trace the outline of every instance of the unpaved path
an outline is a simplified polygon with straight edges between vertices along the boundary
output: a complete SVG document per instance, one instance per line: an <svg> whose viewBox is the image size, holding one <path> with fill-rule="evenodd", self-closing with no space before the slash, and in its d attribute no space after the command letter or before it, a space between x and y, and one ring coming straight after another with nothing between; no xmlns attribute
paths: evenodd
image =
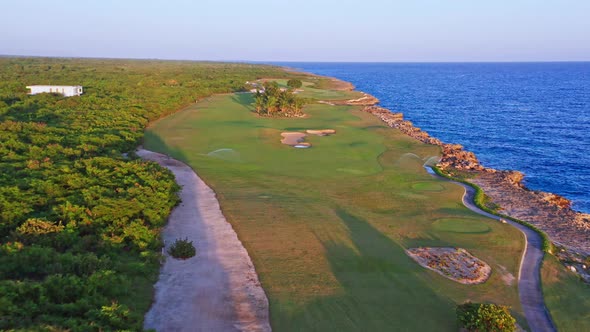
<svg viewBox="0 0 590 332"><path fill-rule="evenodd" d="M162 234L166 247L170 246L177 238L187 238L192 241L198 251L196 256L186 260L178 260L166 255L166 260L160 271L159 280L155 286L155 300L145 318L144 328L164 331L270 331L268 301L247 252L244 248L233 229L223 216L214 192L202 181L190 167L183 163L161 154L142 149L138 149L137 154L144 159L154 161L174 172L177 182L182 188L180 195L182 201L172 212Z"/></svg>
<svg viewBox="0 0 590 332"><path fill-rule="evenodd" d="M518 286L520 301L529 326L532 332L543 331L552 332L556 330L549 313L545 305L542 292L540 270L544 253L542 250L542 239L536 232L525 226L507 219L506 222L520 230L525 235L526 243L525 250L520 264L518 280ZM471 186L458 182L450 181L464 187L465 191L463 198L464 205L471 210L481 215L498 220L503 219L479 209L474 203L475 191ZM437 178L448 180L437 175L429 166L425 169L432 175Z"/></svg>

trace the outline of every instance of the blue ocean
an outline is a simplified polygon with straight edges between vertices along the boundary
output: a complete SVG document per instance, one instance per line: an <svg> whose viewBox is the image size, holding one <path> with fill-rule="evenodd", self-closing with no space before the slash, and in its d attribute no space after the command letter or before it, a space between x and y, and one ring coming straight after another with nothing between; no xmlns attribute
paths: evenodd
<svg viewBox="0 0 590 332"><path fill-rule="evenodd" d="M556 193L572 200L574 209L590 213L590 69L590 62L576 63L279 63L282 65L317 74L335 77L353 83L357 89L371 94L380 99L380 105L394 112L402 112L407 120L445 142L462 144L466 149L474 152L484 166L505 170L518 170L526 173L525 184L532 189Z"/></svg>

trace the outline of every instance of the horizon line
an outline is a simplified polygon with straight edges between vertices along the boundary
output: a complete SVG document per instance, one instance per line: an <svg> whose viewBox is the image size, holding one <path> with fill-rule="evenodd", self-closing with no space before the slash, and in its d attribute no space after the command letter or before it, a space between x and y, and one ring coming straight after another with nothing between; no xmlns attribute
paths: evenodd
<svg viewBox="0 0 590 332"><path fill-rule="evenodd" d="M236 59L215 60L209 59L156 58L144 57L112 57L90 56L66 56L44 55L1 54L0 58L44 58L67 59L92 59L115 60L137 60L160 61L207 62L230 63L246 63L265 64L288 63L318 63L367 64L429 64L438 63L442 64L465 63L552 63L583 63L590 62L590 58L586 60L373 60L362 61L346 60L329 61L323 60L258 60Z"/></svg>

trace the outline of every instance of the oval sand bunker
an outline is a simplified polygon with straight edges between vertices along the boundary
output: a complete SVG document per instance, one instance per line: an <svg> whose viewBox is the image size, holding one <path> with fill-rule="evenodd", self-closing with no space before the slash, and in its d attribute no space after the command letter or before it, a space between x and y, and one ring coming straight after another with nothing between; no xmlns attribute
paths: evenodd
<svg viewBox="0 0 590 332"><path fill-rule="evenodd" d="M451 280L464 284L477 284L484 283L489 277L491 273L491 267L483 261L472 255L464 249L460 248L440 247L420 247L406 250L407 254L419 264L424 267L434 271Z"/></svg>
<svg viewBox="0 0 590 332"><path fill-rule="evenodd" d="M281 133L282 139L281 138L281 143L286 145L295 146L300 145L304 145L302 142L307 135L305 133L297 132L285 132ZM305 143L309 145L308 147L312 145L308 143Z"/></svg>
<svg viewBox="0 0 590 332"><path fill-rule="evenodd" d="M321 130L306 130L306 133L298 132L285 132L281 133L282 138L281 141L282 144L293 146L293 147L302 149L311 147L311 144L307 142L304 142L304 138L308 135L305 133L318 136L328 136L335 133L336 131L332 129L323 129Z"/></svg>
<svg viewBox="0 0 590 332"><path fill-rule="evenodd" d="M332 129L310 130L312 129L308 130L306 130L306 133L319 136L327 136L335 133L336 131Z"/></svg>

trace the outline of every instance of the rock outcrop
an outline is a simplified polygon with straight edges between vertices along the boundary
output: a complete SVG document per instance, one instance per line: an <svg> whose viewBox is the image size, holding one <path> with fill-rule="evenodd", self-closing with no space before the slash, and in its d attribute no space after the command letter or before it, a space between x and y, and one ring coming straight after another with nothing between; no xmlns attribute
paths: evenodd
<svg viewBox="0 0 590 332"><path fill-rule="evenodd" d="M359 98L355 99L347 100L346 103L347 105L360 106L370 106L379 103L379 100L375 97L371 95L364 93L363 92L363 96Z"/></svg>
<svg viewBox="0 0 590 332"><path fill-rule="evenodd" d="M372 106L380 102L379 101L376 97L365 93L363 93L363 96L359 98L355 99L343 100L338 100L318 101L321 103L333 105L340 105L361 106Z"/></svg>
<svg viewBox="0 0 590 332"><path fill-rule="evenodd" d="M403 113L393 113L384 108L376 106L364 107L364 111L372 114L378 117L390 127L398 129L407 135L424 143L440 146L442 151L442 156L437 166L443 169L453 168L459 170L472 170L483 171L484 167L480 164L475 155L471 152L464 150L463 146L456 144L448 144L444 143L438 139L430 136L428 133L413 125L412 121L404 120Z"/></svg>
<svg viewBox="0 0 590 332"><path fill-rule="evenodd" d="M403 113L392 113L387 109L376 106L367 106L363 110L376 116L390 127L395 128L411 137L424 143L440 146L442 154L437 167L448 173L459 171L466 172L472 177L470 181L480 186L493 203L501 207L500 213L531 223L546 233L552 241L564 247L570 252L585 256L590 255L590 215L577 212L571 208L571 202L567 199L555 194L529 190L523 183L524 174L517 171L502 171L482 166L473 152L467 151L461 145L443 143L439 139L431 137L428 133L415 126L410 121L404 120Z"/></svg>

